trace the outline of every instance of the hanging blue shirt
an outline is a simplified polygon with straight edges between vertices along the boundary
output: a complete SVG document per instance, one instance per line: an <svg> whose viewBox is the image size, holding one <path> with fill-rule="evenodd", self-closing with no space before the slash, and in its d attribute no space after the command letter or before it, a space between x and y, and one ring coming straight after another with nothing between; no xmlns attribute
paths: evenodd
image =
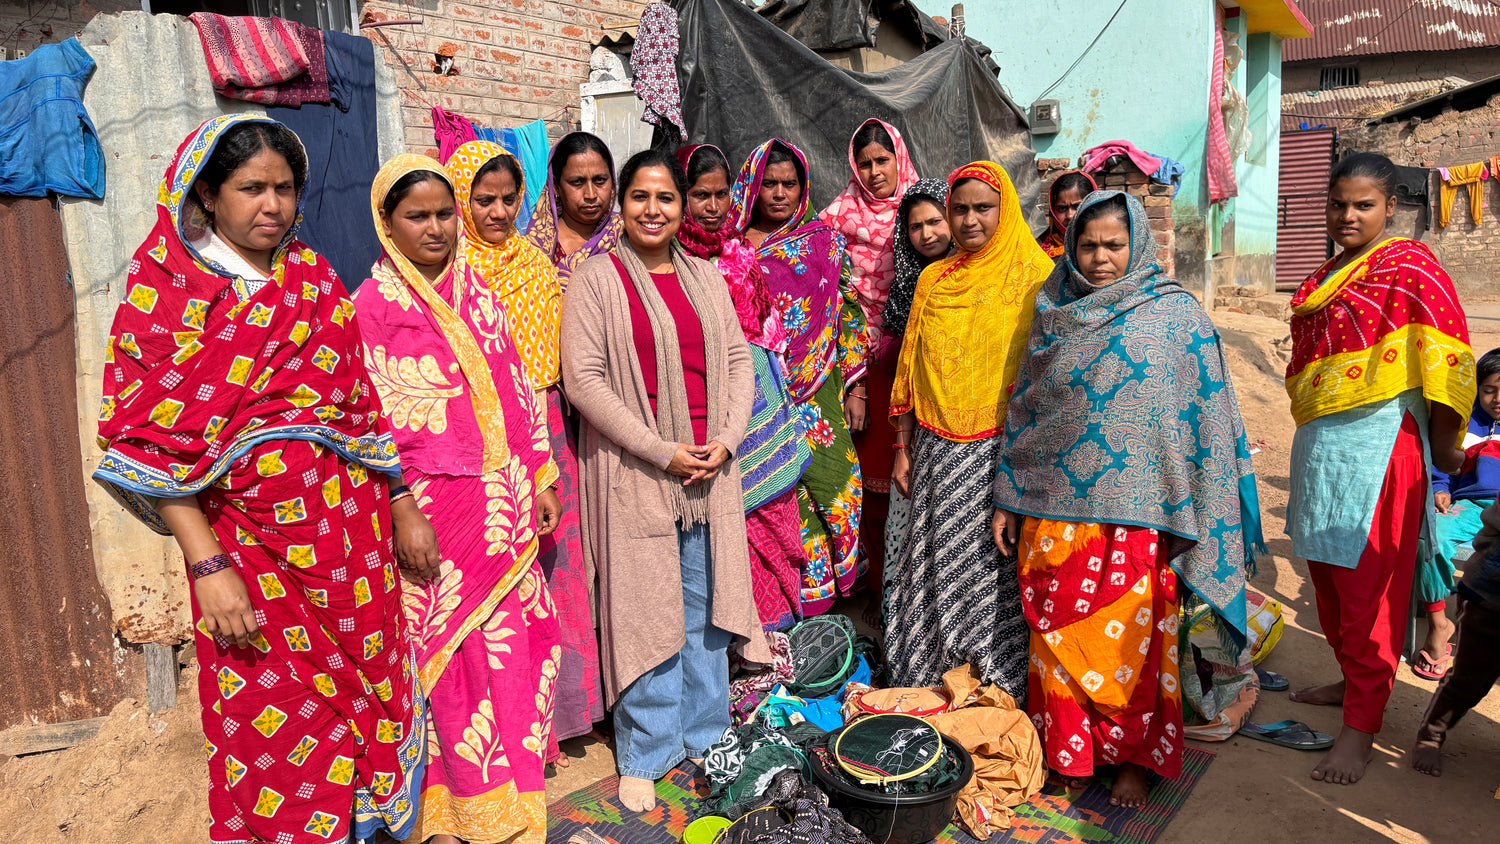
<svg viewBox="0 0 1500 844"><path fill-rule="evenodd" d="M50 192L76 197L103 198L105 187L104 157L98 135L82 103L83 90L97 65L75 37L62 43L41 45L24 59L0 62L0 148L7 152L0 156L0 195L44 197Z"/></svg>

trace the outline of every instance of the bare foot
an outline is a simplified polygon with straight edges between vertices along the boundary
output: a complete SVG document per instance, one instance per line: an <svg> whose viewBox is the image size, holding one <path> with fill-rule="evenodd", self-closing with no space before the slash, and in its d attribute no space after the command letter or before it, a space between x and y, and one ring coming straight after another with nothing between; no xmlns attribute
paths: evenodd
<svg viewBox="0 0 1500 844"><path fill-rule="evenodd" d="M1436 777L1442 776L1442 761L1441 746L1436 742L1428 740L1419 740L1414 747L1412 753L1412 767L1419 772Z"/></svg>
<svg viewBox="0 0 1500 844"><path fill-rule="evenodd" d="M443 834L440 834L428 839L427 844L462 844L462 840L455 836Z"/></svg>
<svg viewBox="0 0 1500 844"><path fill-rule="evenodd" d="M567 769L570 765L570 761L568 755L564 752L559 752L558 756L549 763L560 769Z"/></svg>
<svg viewBox="0 0 1500 844"><path fill-rule="evenodd" d="M613 739L613 735L596 727L586 734L586 737L591 739L601 744L609 744Z"/></svg>
<svg viewBox="0 0 1500 844"><path fill-rule="evenodd" d="M1136 764L1123 764L1120 768L1111 791L1110 805L1135 809L1143 808L1146 804L1149 790L1146 767Z"/></svg>
<svg viewBox="0 0 1500 844"><path fill-rule="evenodd" d="M1338 682L1293 692L1289 697L1292 701L1306 704L1332 706L1342 705L1345 692L1345 681Z"/></svg>
<svg viewBox="0 0 1500 844"><path fill-rule="evenodd" d="M1446 656L1449 642L1456 629L1455 624L1447 616L1445 610L1438 610L1429 614L1428 619L1428 628L1424 643L1423 648L1435 660L1441 660Z"/></svg>
<svg viewBox="0 0 1500 844"><path fill-rule="evenodd" d="M621 776L619 780L619 796L621 804L628 810L634 812L645 812L654 808L656 804L655 783L651 780L637 777Z"/></svg>
<svg viewBox="0 0 1500 844"><path fill-rule="evenodd" d="M1070 791L1082 791L1087 789L1092 783L1092 777L1088 776L1077 777L1061 775L1061 780L1064 787Z"/></svg>
<svg viewBox="0 0 1500 844"><path fill-rule="evenodd" d="M1333 746L1311 773L1312 779L1334 784L1352 785L1362 778L1373 755L1373 735L1352 728L1346 725L1342 729Z"/></svg>

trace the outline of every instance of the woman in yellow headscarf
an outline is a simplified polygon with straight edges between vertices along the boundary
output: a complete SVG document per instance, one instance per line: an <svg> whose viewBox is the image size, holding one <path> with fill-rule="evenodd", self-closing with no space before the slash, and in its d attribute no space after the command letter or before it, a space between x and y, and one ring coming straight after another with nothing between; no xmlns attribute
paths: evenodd
<svg viewBox="0 0 1500 844"><path fill-rule="evenodd" d="M412 497L431 529L396 541L403 566L403 605L428 705L427 759L414 840L442 844L475 841L541 842L545 839L544 766L560 648L555 610L537 558L539 539L555 530L560 506L550 489L558 476L537 395L521 370L522 357L511 340L505 310L469 264L456 256L458 227L453 187L441 165L423 155L393 157L378 173L372 188L372 213L383 253L354 297L367 367L398 450L404 486L392 498Z"/></svg>
<svg viewBox="0 0 1500 844"><path fill-rule="evenodd" d="M559 381L560 333L562 291L554 264L541 250L516 232L513 225L524 197L524 178L518 160L496 143L475 140L459 147L445 165L454 189L461 224L460 250L467 263L479 274L505 308L510 333L531 384L543 402L559 477L553 488L564 507L557 530L541 539L538 559L557 607L563 647L556 687L554 738L549 741L548 760L566 768L568 758L555 747L558 741L588 734L603 717L598 639L595 631L590 591L594 573L582 548L576 438L565 421Z"/></svg>
<svg viewBox="0 0 1500 844"><path fill-rule="evenodd" d="M1028 230L1012 181L998 164L982 161L963 166L949 176L948 222L958 253L929 265L918 280L889 405L897 429L893 481L913 502L907 540L891 574L885 640L893 686L937 686L944 671L965 663L976 665L984 682L998 684L1025 706L1029 631L1022 612L1015 560L1002 557L990 531L993 480L1001 441L997 435L1028 336L1037 291L1054 266Z"/></svg>

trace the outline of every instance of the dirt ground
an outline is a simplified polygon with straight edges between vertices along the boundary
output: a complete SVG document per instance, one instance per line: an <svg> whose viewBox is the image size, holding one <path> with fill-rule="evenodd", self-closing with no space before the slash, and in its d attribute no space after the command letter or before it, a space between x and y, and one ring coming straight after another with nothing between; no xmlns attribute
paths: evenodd
<svg viewBox="0 0 1500 844"><path fill-rule="evenodd" d="M1241 738L1203 746L1219 755L1166 831L1162 844L1196 844L1200 842L1458 842L1495 840L1500 819L1500 694L1493 695L1451 736L1444 777L1438 780L1414 773L1406 756L1419 719L1436 684L1418 679L1403 667L1376 746L1376 757L1364 781L1352 787L1326 786L1307 777L1319 757ZM198 723L196 671L185 671L178 709L149 717L142 702L121 702L96 738L66 751L13 759L0 766L0 841L51 844L55 842L197 844L207 824L206 769ZM1277 342L1286 336L1286 325L1275 320L1220 311L1213 314L1224 336L1249 437L1262 451L1255 457L1266 536L1274 558L1263 562L1252 587L1283 603L1286 634L1264 666L1290 677L1295 688L1336 679L1338 668L1319 631L1304 563L1290 558L1290 544L1283 534L1292 425L1281 378L1285 363ZM609 747L580 738L566 743L572 764L548 781L551 800L614 772ZM1294 717L1330 734L1339 728L1339 710L1292 704L1283 693L1264 693L1253 718L1261 723ZM1477 351L1500 347L1500 305L1474 307L1469 318Z"/></svg>

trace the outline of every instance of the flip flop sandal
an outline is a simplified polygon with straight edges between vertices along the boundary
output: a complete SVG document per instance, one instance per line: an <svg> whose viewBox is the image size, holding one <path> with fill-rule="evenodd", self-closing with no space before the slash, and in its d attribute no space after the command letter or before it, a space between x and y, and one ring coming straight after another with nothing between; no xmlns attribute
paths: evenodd
<svg viewBox="0 0 1500 844"><path fill-rule="evenodd" d="M1255 670L1261 689L1267 691L1279 692L1286 691L1291 687L1289 679L1278 673L1256 667Z"/></svg>
<svg viewBox="0 0 1500 844"><path fill-rule="evenodd" d="M1428 680L1441 680L1448 672L1448 666L1452 659L1453 643L1448 643L1446 655L1441 660L1433 660L1429 652L1424 649L1418 652L1418 659L1411 664L1411 672L1420 678Z"/></svg>
<svg viewBox="0 0 1500 844"><path fill-rule="evenodd" d="M1312 730L1309 726L1299 721L1284 720L1274 723L1261 725L1246 723L1238 732L1249 738L1297 750L1312 751L1328 749L1334 744L1334 736Z"/></svg>

